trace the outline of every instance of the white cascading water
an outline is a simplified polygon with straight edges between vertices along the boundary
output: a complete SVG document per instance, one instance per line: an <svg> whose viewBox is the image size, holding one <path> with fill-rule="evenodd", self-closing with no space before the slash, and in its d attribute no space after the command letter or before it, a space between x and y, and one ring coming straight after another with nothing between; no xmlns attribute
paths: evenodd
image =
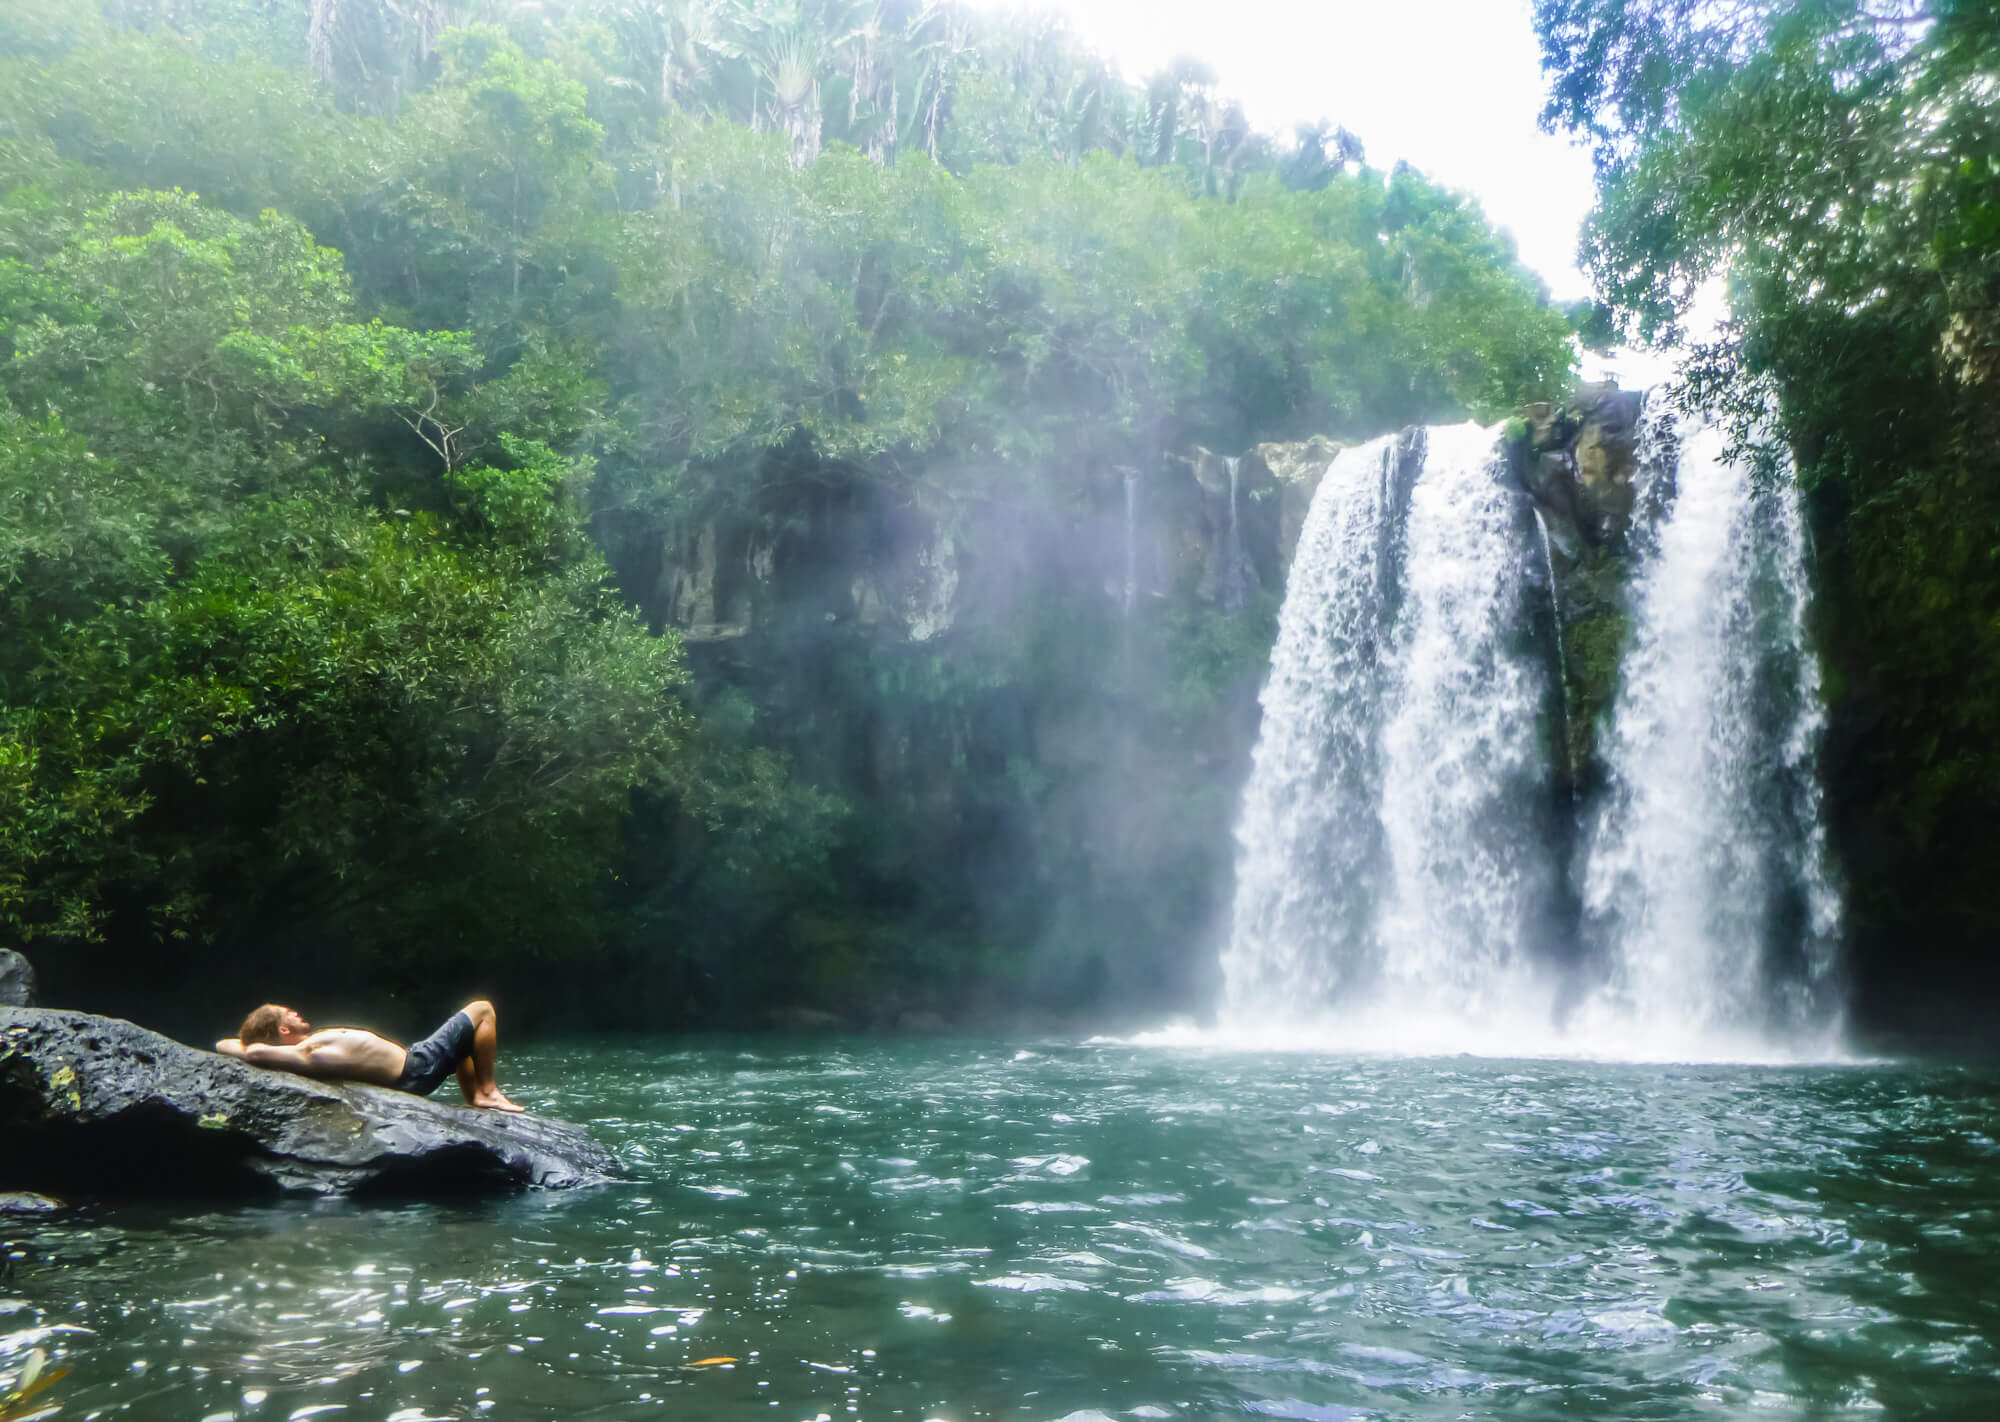
<svg viewBox="0 0 2000 1422"><path fill-rule="evenodd" d="M1509 487L1494 431L1471 425L1427 430L1414 444L1393 436L1341 453L1322 482L1301 535L1264 697L1264 721L1238 829L1238 881L1226 970L1226 1020L1245 1026L1310 1025L1332 1011L1363 1010L1375 1024L1486 1015L1515 1000L1526 986L1528 941L1547 905L1550 855L1522 826L1540 823L1532 799L1548 794L1549 772L1539 735L1548 681L1533 650L1518 635L1531 525L1524 495Z"/></svg>
<svg viewBox="0 0 2000 1422"><path fill-rule="evenodd" d="M1391 879L1377 925L1384 995L1390 1003L1476 1018L1505 1007L1518 994L1524 955L1542 932L1552 876L1548 846L1536 837L1552 778L1542 735L1545 710L1553 695L1543 660L1521 634L1529 562L1541 549L1530 542L1531 506L1510 480L1496 431L1470 424L1429 431L1423 466L1412 491L1403 537L1401 604L1391 648L1383 733L1384 771L1379 813L1386 832Z"/></svg>
<svg viewBox="0 0 2000 1422"><path fill-rule="evenodd" d="M1379 698L1378 652L1399 447L1391 436L1341 453L1324 476L1301 532L1262 702L1264 722L1238 827L1238 868L1231 943L1225 962L1228 1016L1295 1013L1313 1008L1349 986L1366 948L1381 832L1371 812L1381 783L1374 729Z"/></svg>
<svg viewBox="0 0 2000 1422"><path fill-rule="evenodd" d="M1828 871L1815 762L1823 724L1817 663L1806 642L1808 595L1802 519L1788 461L1760 482L1750 458L1733 454L1725 429L1661 409L1642 425L1631 632L1620 689L1602 751L1609 785L1587 833L1582 889L1586 934L1602 954L1609 977L1584 1013L1586 1029L1620 1022L1643 1034L1715 1046L1789 1040L1803 1044L1832 1032L1828 989L1840 900Z"/></svg>
<svg viewBox="0 0 2000 1422"><path fill-rule="evenodd" d="M1717 429L1656 410L1642 437L1633 537L1632 624L1620 693L1601 741L1607 786L1585 826L1578 868L1584 953L1580 967L1558 908L1568 870L1544 821L1555 781L1549 752L1560 731L1560 661L1536 654L1526 621L1524 585L1554 575L1547 535L1507 476L1493 431L1465 425L1379 440L1339 455L1317 492L1293 563L1238 832L1237 889L1224 973L1223 1035L1395 1049L1686 1057L1830 1051L1830 974L1840 903L1828 871L1814 764L1822 724L1816 663L1807 646L1803 525L1788 475L1759 482Z"/></svg>

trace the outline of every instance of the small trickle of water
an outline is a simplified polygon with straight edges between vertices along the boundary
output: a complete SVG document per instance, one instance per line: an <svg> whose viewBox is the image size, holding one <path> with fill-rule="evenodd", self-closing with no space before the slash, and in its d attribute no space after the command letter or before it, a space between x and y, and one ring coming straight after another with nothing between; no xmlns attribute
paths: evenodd
<svg viewBox="0 0 2000 1422"><path fill-rule="evenodd" d="M1555 634L1554 643L1559 681L1559 685L1566 686L1568 679L1567 655L1563 642L1563 610L1560 604L1558 591L1559 586L1552 542L1547 521L1538 507L1534 514L1542 549L1545 573L1550 593Z"/></svg>

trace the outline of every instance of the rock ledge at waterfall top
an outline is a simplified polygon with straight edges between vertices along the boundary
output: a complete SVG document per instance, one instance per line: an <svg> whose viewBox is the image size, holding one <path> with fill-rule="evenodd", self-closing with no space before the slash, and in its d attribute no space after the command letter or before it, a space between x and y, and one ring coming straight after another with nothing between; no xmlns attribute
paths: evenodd
<svg viewBox="0 0 2000 1422"><path fill-rule="evenodd" d="M412 1196L493 1193L529 1188L561 1188L600 1183L620 1173L610 1153L575 1126L530 1116L481 1112L368 1085L326 1082L257 1067L178 1043L126 1021L52 1009L0 1008L0 1190L158 1197L316 1195Z"/></svg>

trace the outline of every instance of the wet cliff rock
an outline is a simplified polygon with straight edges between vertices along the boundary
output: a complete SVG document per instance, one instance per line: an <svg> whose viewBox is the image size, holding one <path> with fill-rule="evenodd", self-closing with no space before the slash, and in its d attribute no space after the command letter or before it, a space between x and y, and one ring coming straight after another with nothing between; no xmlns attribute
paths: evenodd
<svg viewBox="0 0 2000 1422"><path fill-rule="evenodd" d="M196 1050L122 1020L48 1009L0 1008L0 1189L127 1196L426 1195L484 1193L597 1184L619 1173L611 1154L576 1127L540 1118L482 1112L366 1085L315 1081Z"/></svg>
<svg viewBox="0 0 2000 1422"><path fill-rule="evenodd" d="M29 960L14 950L0 948L0 1006L27 1007L35 1006L37 1001L37 988L35 975Z"/></svg>
<svg viewBox="0 0 2000 1422"><path fill-rule="evenodd" d="M647 536L645 547L622 549L618 562L635 599L655 624L673 627L687 643L722 643L748 637L785 617L806 614L829 623L856 623L894 640L920 644L933 640L954 627L959 611L961 570L959 541L944 520L860 482L817 484L776 509L728 511Z"/></svg>
<svg viewBox="0 0 2000 1422"><path fill-rule="evenodd" d="M1141 480L1136 515L1143 582L1160 597L1186 591L1200 602L1234 609L1259 590L1279 596L1315 492L1341 446L1321 436L1306 441L1257 444L1236 457L1223 455L1198 445L1168 457L1158 474Z"/></svg>
<svg viewBox="0 0 2000 1422"><path fill-rule="evenodd" d="M1565 556L1576 557L1588 546L1620 547L1631 523L1642 395L1610 385L1583 386L1574 399L1562 405L1535 404L1522 411L1526 430L1517 437L1516 461L1523 481L1542 512L1552 540Z"/></svg>
<svg viewBox="0 0 2000 1422"><path fill-rule="evenodd" d="M1278 495L1279 508L1276 551L1279 567L1289 569L1307 514L1320 483L1341 447L1338 443L1318 436L1306 441L1258 444L1244 455L1245 463L1269 478Z"/></svg>
<svg viewBox="0 0 2000 1422"><path fill-rule="evenodd" d="M1597 782L1596 734L1617 688L1619 661L1627 636L1626 586L1631 570L1628 543L1635 501L1642 394L1609 385L1583 386L1574 398L1560 405L1540 404L1525 408L1508 444L1513 469L1533 501L1545 535L1555 590L1564 696L1563 732L1569 777L1575 790L1587 793Z"/></svg>

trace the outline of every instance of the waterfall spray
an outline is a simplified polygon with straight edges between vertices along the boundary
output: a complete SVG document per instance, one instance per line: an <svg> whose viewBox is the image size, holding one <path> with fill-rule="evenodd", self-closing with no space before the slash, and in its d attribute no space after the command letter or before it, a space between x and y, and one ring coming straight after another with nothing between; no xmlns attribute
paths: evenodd
<svg viewBox="0 0 2000 1422"><path fill-rule="evenodd" d="M1291 571L1238 830L1237 888L1224 964L1224 1030L1290 1029L1311 1040L1407 1049L1711 1056L1828 1049L1839 900L1828 866L1814 762L1822 726L1817 666L1807 643L1803 525L1787 469L1761 483L1715 427L1652 410L1641 443L1625 675L1600 740L1605 786L1580 825L1567 797L1560 620L1535 612L1523 590L1557 574L1549 528L1508 473L1493 431L1466 425L1380 440L1338 456L1315 495Z"/></svg>
<svg viewBox="0 0 2000 1422"><path fill-rule="evenodd" d="M1138 572L1136 538L1136 522L1138 475L1136 470L1126 470L1123 476L1124 510L1124 575L1121 591L1121 604L1123 612L1129 617L1136 604L1138 587Z"/></svg>
<svg viewBox="0 0 2000 1422"><path fill-rule="evenodd" d="M1222 606L1234 609L1242 604L1244 591L1243 564L1239 518L1239 495L1240 455L1225 458L1228 481L1228 506L1221 594Z"/></svg>

